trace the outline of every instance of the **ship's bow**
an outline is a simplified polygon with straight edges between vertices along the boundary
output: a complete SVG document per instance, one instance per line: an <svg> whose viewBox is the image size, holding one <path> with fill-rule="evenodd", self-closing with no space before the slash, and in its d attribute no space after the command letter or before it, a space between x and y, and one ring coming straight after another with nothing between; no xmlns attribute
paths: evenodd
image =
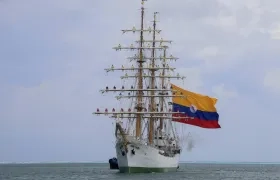
<svg viewBox="0 0 280 180"><path fill-rule="evenodd" d="M164 155L160 150L155 147L154 147L139 143L131 144L127 145L126 149L121 143L117 143L116 146L116 150L118 161L119 169L121 173L138 173L161 172L173 172L177 170L179 161L179 154L175 154L174 156L170 157Z"/></svg>

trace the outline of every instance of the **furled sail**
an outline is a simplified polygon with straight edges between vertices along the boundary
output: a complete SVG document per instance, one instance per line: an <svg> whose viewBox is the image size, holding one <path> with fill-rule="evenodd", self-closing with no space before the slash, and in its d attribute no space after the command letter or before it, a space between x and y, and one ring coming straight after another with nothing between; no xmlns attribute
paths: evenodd
<svg viewBox="0 0 280 180"><path fill-rule="evenodd" d="M189 91L181 88L172 84L172 90L173 88L175 94L179 95L183 95L183 97L174 97L172 98L173 104L173 112L184 112L184 114L180 113L177 114L177 113L172 116L174 117L173 121L176 122L193 125L196 126L203 128L213 129L222 128L219 124L219 115L217 112L215 105L217 101L217 99L215 98L200 94Z"/></svg>

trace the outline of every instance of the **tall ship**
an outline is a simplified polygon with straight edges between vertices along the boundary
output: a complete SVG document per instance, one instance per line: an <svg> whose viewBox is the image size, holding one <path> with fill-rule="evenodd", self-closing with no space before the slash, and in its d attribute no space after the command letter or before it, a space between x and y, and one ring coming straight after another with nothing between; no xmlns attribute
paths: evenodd
<svg viewBox="0 0 280 180"><path fill-rule="evenodd" d="M105 70L108 72L113 72L118 71L123 72L123 76L119 77L123 80L123 84L119 87L106 87L100 91L104 93L112 92L117 93L116 99L122 102L120 107L112 108L97 109L93 114L100 115L105 115L111 118L115 119L115 134L116 140L115 145L118 167L119 171L123 173L150 172L170 172L178 170L180 157L183 148L182 143L182 139L178 134L177 129L177 125L191 125L203 128L214 129L221 128L218 121L219 115L216 110L215 105L218 99L189 91L172 83L171 80L184 79L185 77L175 72L175 68L170 66L170 62L175 63L178 58L168 53L169 44L173 41L163 39L159 37L161 30L157 29L157 18L158 12L154 12L153 19L151 27L144 27L144 15L145 11L144 4L145 0L141 0L141 23L139 28L133 27L132 29L122 30L123 33L133 33L139 35L135 42L127 46L120 44L113 48L118 51L122 50L126 50L134 52L128 57L128 61L124 66L116 67L113 65Z"/></svg>

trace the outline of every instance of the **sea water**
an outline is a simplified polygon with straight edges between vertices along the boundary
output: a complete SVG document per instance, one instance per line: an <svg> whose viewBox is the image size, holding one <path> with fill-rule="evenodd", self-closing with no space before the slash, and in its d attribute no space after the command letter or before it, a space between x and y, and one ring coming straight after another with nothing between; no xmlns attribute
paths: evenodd
<svg viewBox="0 0 280 180"><path fill-rule="evenodd" d="M122 174L115 170L110 170L108 163L49 163L47 164L0 164L0 180L99 180L103 179L110 180L187 180L259 180L280 180L280 164L248 163L181 163L178 172L168 173L159 173L137 174Z"/></svg>

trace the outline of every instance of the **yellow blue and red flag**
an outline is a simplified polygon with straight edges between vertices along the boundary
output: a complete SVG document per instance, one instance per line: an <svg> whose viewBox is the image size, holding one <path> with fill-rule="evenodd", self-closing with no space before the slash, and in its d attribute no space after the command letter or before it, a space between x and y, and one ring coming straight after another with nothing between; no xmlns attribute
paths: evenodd
<svg viewBox="0 0 280 180"><path fill-rule="evenodd" d="M207 128L211 129L222 128L219 124L219 115L217 112L215 105L217 101L217 99L215 98L200 94L189 91L181 88L172 84L172 88L174 91L176 95L181 95L184 97L174 97L172 98L173 104L173 111L176 112L183 112L183 114L181 113L177 113L172 116L177 117L173 119L173 121L192 125L197 126L203 128Z"/></svg>

